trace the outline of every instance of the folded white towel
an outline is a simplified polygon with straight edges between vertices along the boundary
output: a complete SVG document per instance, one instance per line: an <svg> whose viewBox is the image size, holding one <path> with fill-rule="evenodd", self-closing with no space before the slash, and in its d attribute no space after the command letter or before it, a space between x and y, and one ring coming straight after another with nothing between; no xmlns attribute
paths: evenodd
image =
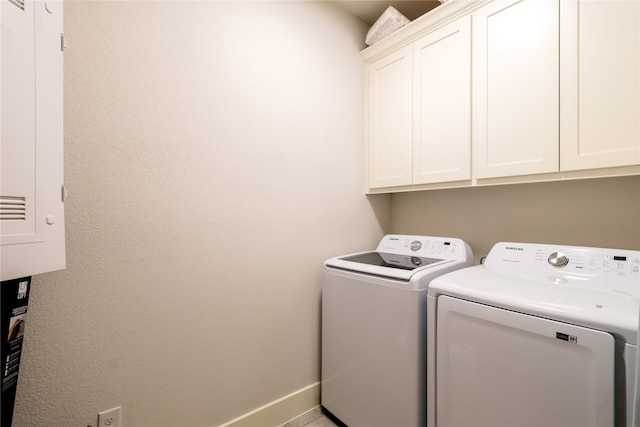
<svg viewBox="0 0 640 427"><path fill-rule="evenodd" d="M389 6L367 33L365 41L367 45L371 45L384 38L399 29L408 24L411 21L393 7Z"/></svg>

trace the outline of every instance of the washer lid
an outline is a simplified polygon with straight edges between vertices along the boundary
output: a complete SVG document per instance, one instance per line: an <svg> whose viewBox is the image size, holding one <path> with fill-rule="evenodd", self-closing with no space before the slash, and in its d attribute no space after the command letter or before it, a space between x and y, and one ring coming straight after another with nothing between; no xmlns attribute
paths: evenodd
<svg viewBox="0 0 640 427"><path fill-rule="evenodd" d="M326 266L362 273L402 280L408 282L415 273L424 269L451 262L453 260L446 260L405 255L384 253L375 251L364 252L333 258L326 261Z"/></svg>
<svg viewBox="0 0 640 427"><path fill-rule="evenodd" d="M342 260L371 265L408 270L413 270L417 268L442 261L442 259L430 258L426 258L415 256L409 256L398 254L390 254L373 251L340 257L338 258Z"/></svg>
<svg viewBox="0 0 640 427"><path fill-rule="evenodd" d="M437 267L454 262L461 267L471 265L473 261L473 255L468 245L460 239L454 238L408 235L385 235L374 251L359 252L332 258L326 261L325 265L330 268L336 268L364 274L378 276L405 281L415 278L418 272L431 271ZM421 279L425 275L420 275Z"/></svg>
<svg viewBox="0 0 640 427"><path fill-rule="evenodd" d="M638 318L640 310L640 252L636 251L551 245L540 245L504 242L496 244L487 257L485 264L450 273L433 280L429 287L429 296L449 295L498 307L560 321L607 331L630 344L638 344ZM564 255L567 259L557 264L557 259Z"/></svg>

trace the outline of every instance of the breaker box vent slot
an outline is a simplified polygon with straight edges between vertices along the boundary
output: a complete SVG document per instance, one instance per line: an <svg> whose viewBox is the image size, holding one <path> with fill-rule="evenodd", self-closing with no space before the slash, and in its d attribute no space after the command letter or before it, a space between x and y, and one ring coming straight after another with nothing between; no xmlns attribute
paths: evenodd
<svg viewBox="0 0 640 427"><path fill-rule="evenodd" d="M19 8L24 11L25 9L25 1L23 0L7 0L11 3Z"/></svg>
<svg viewBox="0 0 640 427"><path fill-rule="evenodd" d="M0 196L0 221L22 221L26 220L26 197Z"/></svg>

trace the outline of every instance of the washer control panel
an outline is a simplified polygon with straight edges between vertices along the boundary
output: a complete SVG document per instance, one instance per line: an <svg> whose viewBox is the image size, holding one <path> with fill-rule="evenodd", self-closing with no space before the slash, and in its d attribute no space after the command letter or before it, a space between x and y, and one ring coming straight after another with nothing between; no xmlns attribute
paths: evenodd
<svg viewBox="0 0 640 427"><path fill-rule="evenodd" d="M467 246L461 239L455 238L425 236L407 235L385 235L377 247L376 251L390 254L400 254L418 257L428 257L446 259L467 259Z"/></svg>

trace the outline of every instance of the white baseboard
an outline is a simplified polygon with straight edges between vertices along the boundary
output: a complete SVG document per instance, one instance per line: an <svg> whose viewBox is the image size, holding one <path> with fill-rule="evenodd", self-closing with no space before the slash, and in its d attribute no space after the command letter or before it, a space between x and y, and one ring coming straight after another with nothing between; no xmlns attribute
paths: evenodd
<svg viewBox="0 0 640 427"><path fill-rule="evenodd" d="M277 427L312 409L320 404L320 381L310 385L267 404L224 424L218 427Z"/></svg>

